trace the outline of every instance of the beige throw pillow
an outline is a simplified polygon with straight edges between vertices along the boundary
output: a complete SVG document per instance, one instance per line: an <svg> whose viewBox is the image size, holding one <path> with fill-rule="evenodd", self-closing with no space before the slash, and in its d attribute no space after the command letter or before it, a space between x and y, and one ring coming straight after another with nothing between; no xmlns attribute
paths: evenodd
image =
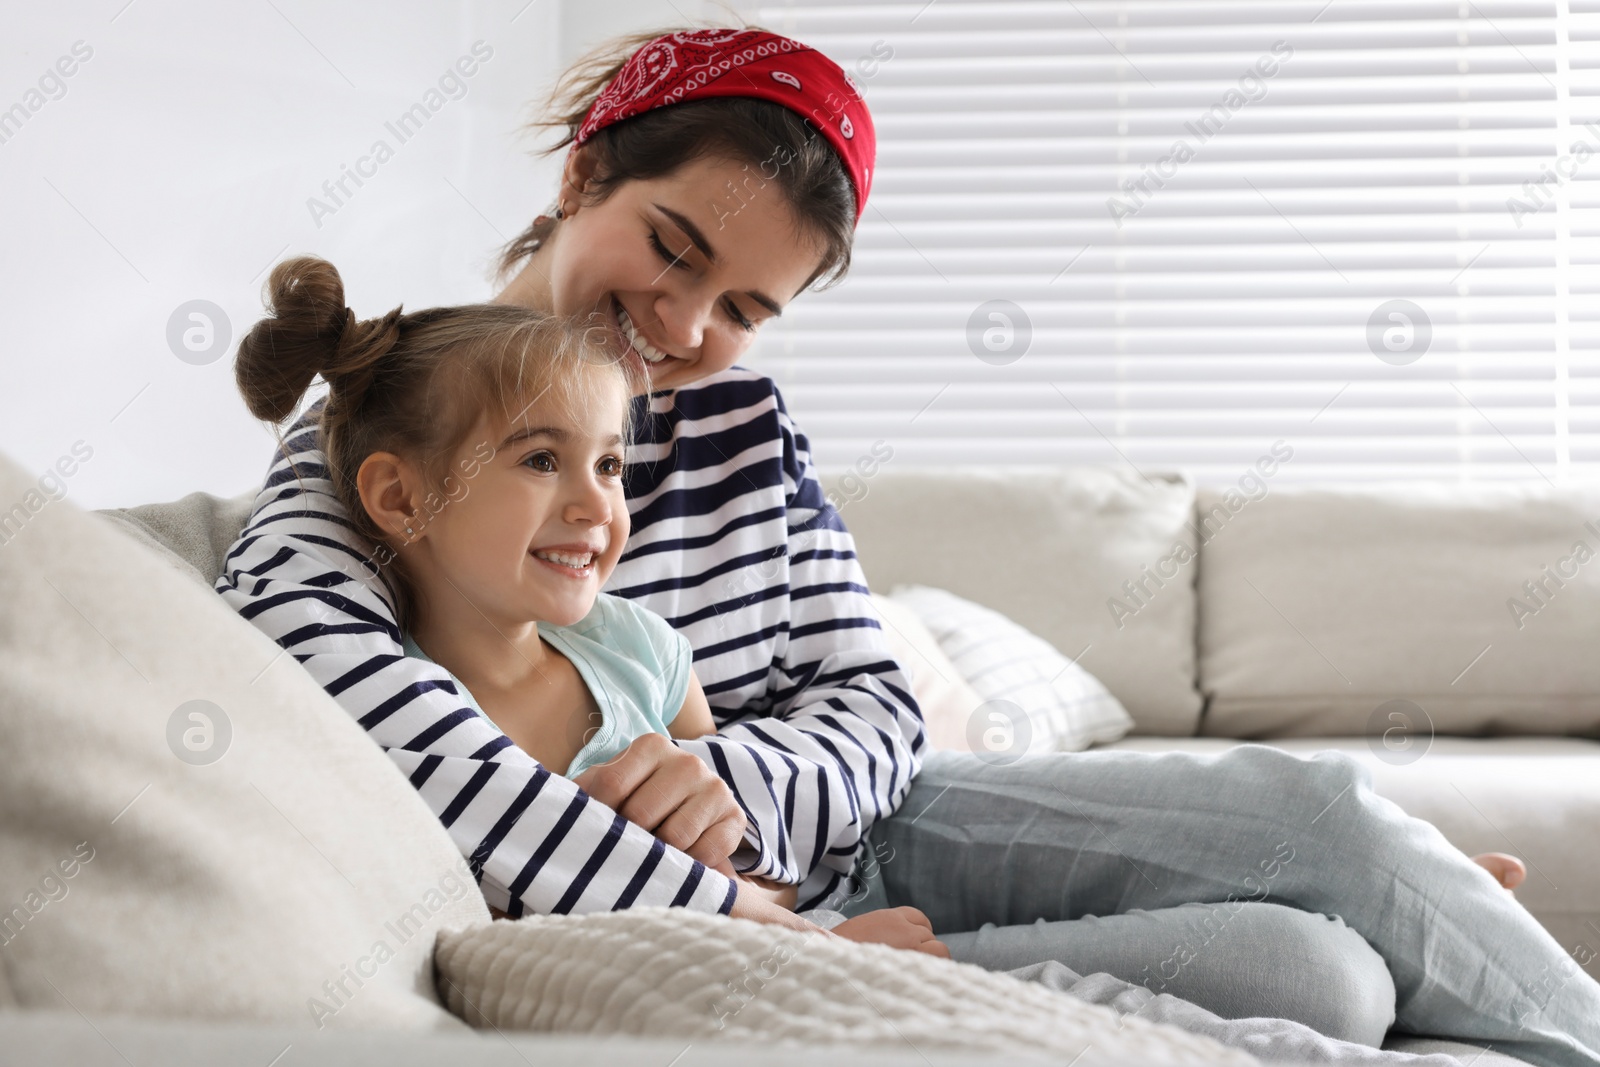
<svg viewBox="0 0 1600 1067"><path fill-rule="evenodd" d="M913 610L885 596L876 594L871 600L879 613L885 637L896 659L912 678L913 693L922 711L929 744L936 749L969 750L966 733L968 718L983 702L940 648L937 640Z"/></svg>
<svg viewBox="0 0 1600 1067"><path fill-rule="evenodd" d="M1131 731L1134 723L1124 708L1091 673L1042 639L1000 613L942 589L912 585L893 588L891 602L914 613L979 701L963 720L961 748L1002 764L1028 754L1083 750L1100 743L1116 741Z"/></svg>
<svg viewBox="0 0 1600 1067"><path fill-rule="evenodd" d="M22 1008L322 1026L457 1030L464 1025L440 1006L433 984L432 948L438 928L488 919L486 906L460 854L418 794L357 723L290 658L210 591L108 520L42 494L35 477L0 455L0 744L7 762L0 780L0 964Z"/></svg>
<svg viewBox="0 0 1600 1067"><path fill-rule="evenodd" d="M532 916L445 931L439 938L438 967L442 992L450 1006L479 1027L549 1033L670 1036L692 1045L743 1042L753 1049L804 1048L819 1062L880 1062L886 1052L898 1063L929 1063L925 1053L946 1053L940 1062L1038 1062L1256 1067L1252 1055L1185 1031L1076 999L1039 984L921 953L677 909L653 907L567 917Z"/></svg>

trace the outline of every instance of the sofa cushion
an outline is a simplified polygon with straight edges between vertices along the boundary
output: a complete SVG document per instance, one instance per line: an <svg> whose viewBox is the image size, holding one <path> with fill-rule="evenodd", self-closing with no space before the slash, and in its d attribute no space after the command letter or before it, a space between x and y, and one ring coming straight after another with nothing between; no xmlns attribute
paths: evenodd
<svg viewBox="0 0 1600 1067"><path fill-rule="evenodd" d="M432 981L432 941L439 926L487 919L487 909L463 858L415 790L355 721L289 657L221 600L108 519L30 492L34 479L0 455L0 501L22 509L0 537L0 734L7 767L0 779L0 962L21 1007L107 1014L248 1020L294 1025L454 1030L464 1025L440 1006Z"/></svg>
<svg viewBox="0 0 1600 1067"><path fill-rule="evenodd" d="M1390 729L1396 707L1414 730L1453 734L1600 734L1600 658L1592 652L1600 612L1600 484L1560 490L1541 484L1469 486L1433 484L1343 489L1285 489L1230 512L1216 492L1201 492L1198 507L1204 537L1200 565L1200 679L1209 701L1201 732L1228 737L1359 734Z"/></svg>
<svg viewBox="0 0 1600 1067"><path fill-rule="evenodd" d="M921 711L928 742L934 748L964 750L968 748L966 732L967 719L983 700L962 677L959 671L940 648L939 642L913 610L880 592L870 598L878 613L886 642L897 661L911 678L913 693Z"/></svg>
<svg viewBox="0 0 1600 1067"><path fill-rule="evenodd" d="M1515 891L1518 899L1560 943L1600 979L1600 974L1600 875L1600 742L1571 738L1434 738L1430 745L1398 755L1378 739L1340 738L1271 740L1266 743L1304 757L1327 748L1349 753L1372 771L1374 790L1412 815L1433 823L1453 845L1470 855L1491 851L1510 852L1528 863L1527 880ZM1104 747L1145 751L1216 752L1240 742L1217 738L1169 739L1129 739Z"/></svg>
<svg viewBox="0 0 1600 1067"><path fill-rule="evenodd" d="M1178 476L1149 476L1107 467L1009 468L965 467L924 470L881 467L868 479L853 471L823 474L821 479L853 536L868 583L878 590L905 583L938 587L1002 613L1082 664L1122 703L1141 734L1191 735L1196 731L1201 703L1195 680L1195 580L1192 485ZM1128 598L1124 582L1146 591L1135 602Z"/></svg>
<svg viewBox="0 0 1600 1067"><path fill-rule="evenodd" d="M111 519L123 527L128 534L193 574L209 589L221 573L223 560L249 518L259 489L254 487L233 498L220 498L205 492L191 493L177 501L139 505L131 508L101 509L95 513Z"/></svg>

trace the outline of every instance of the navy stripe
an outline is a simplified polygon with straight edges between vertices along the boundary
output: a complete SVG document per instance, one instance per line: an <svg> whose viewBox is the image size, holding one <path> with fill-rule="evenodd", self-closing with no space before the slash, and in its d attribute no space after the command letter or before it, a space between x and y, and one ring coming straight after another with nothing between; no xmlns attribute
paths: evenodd
<svg viewBox="0 0 1600 1067"><path fill-rule="evenodd" d="M752 526L758 526L784 513L782 508L771 508L738 515L714 530L699 535L648 541L641 541L635 536L646 527L635 526L630 536L627 549L619 559L620 562L663 552L677 552L713 546L742 529Z"/></svg>
<svg viewBox="0 0 1600 1067"><path fill-rule="evenodd" d="M705 869L699 861L694 861L692 866L677 894L668 906L675 907L687 906L703 878Z"/></svg>
<svg viewBox="0 0 1600 1067"><path fill-rule="evenodd" d="M404 655L396 656L375 655L332 681L324 683L324 687L330 695L336 696L351 686L357 684L391 664L406 659Z"/></svg>
<svg viewBox="0 0 1600 1067"><path fill-rule="evenodd" d="M548 771L540 766L519 791L492 828L477 844L472 854L472 859L476 864L474 871L481 869L482 864L499 848L503 840L528 808L541 793L550 776ZM501 766L495 763L488 766Z"/></svg>
<svg viewBox="0 0 1600 1067"><path fill-rule="evenodd" d="M615 815L611 826L589 858L552 909L555 914L566 914L573 908L595 878L605 861L621 840L628 824L620 815Z"/></svg>
<svg viewBox="0 0 1600 1067"><path fill-rule="evenodd" d="M443 761L443 756L429 755L424 758L409 778L410 783L419 791L432 774Z"/></svg>
<svg viewBox="0 0 1600 1067"><path fill-rule="evenodd" d="M455 710L459 710L459 702L455 700L457 696L454 685L448 678L437 680L422 680L407 686L359 719L359 723L370 732L385 722L393 713L424 694L435 690L447 692L456 706Z"/></svg>
<svg viewBox="0 0 1600 1067"><path fill-rule="evenodd" d="M384 619L348 597L331 591L319 590L289 591L265 597L245 607L240 613L247 619L251 619L282 604L304 599L317 599L336 609L381 627L392 634L397 644L402 640L398 629L391 620Z"/></svg>
<svg viewBox="0 0 1600 1067"><path fill-rule="evenodd" d="M445 827L451 826L460 815L499 769L501 765L490 763L479 764L469 780L440 814L441 821Z"/></svg>
<svg viewBox="0 0 1600 1067"><path fill-rule="evenodd" d="M410 740L403 747L410 751L425 751L442 737L462 723L474 720L478 717L476 712L469 708L459 708L455 712L436 720Z"/></svg>
<svg viewBox="0 0 1600 1067"><path fill-rule="evenodd" d="M477 760L486 760L491 759L506 748L514 747L514 743L505 734L498 734L472 753L470 758Z"/></svg>
<svg viewBox="0 0 1600 1067"><path fill-rule="evenodd" d="M665 853L665 844L658 838L653 838L649 852L639 866L625 889L612 906L612 910L620 910L631 906L648 883L649 879L659 865Z"/></svg>
<svg viewBox="0 0 1600 1067"><path fill-rule="evenodd" d="M580 813L589 803L589 797L580 790L572 796L571 800L549 833L533 853L508 889L513 897L520 897L537 876L549 858L564 841L576 822Z"/></svg>

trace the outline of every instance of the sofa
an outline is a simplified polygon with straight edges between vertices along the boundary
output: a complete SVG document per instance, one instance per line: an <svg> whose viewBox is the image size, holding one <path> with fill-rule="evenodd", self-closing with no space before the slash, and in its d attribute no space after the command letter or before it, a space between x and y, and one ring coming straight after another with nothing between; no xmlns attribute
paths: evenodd
<svg viewBox="0 0 1600 1067"><path fill-rule="evenodd" d="M1600 976L1600 659L1600 486L1414 484L1341 488L1276 486L1276 466L1264 461L1244 483L1197 489L1186 477L1099 468L908 470L885 465L867 479L854 469L826 479L875 592L910 584L937 586L1000 611L1084 666L1120 700L1135 723L1130 735L1105 747L1149 751L1217 751L1249 740L1304 754L1330 748L1347 752L1371 769L1375 791L1436 826L1466 854L1496 851L1518 855L1529 871L1516 896L1591 975Z"/></svg>
<svg viewBox="0 0 1600 1067"><path fill-rule="evenodd" d="M419 797L355 724L269 640L221 606L209 587L256 491L85 513L0 455L0 724L15 770L1 786L0 904L39 901L0 946L0 1044L16 1062L271 1062L293 1047L297 1062L612 1062L815 1062L804 1047L745 1047L723 1035L663 1036L627 1013L663 991L638 989L582 1027L546 1018L539 1033L495 1028L486 1005L463 1005L434 960L434 944L484 931L489 918L463 861ZM1600 603L1575 549L1600 501L1593 490L1438 487L1290 490L1256 478L1247 486L1198 491L1186 478L1097 468L909 470L823 472L875 590L910 583L938 586L1003 612L1090 669L1129 711L1135 729L1114 748L1206 750L1254 739L1301 752L1337 746L1371 765L1378 791L1437 826L1464 851L1513 851L1531 868L1518 896L1564 946L1600 945L1600 667L1580 642ZM863 1063L1018 1062L1016 1047L990 1057L978 1031L923 1040L943 1023L874 1005L851 1059ZM1086 1067L1097 1062L1242 1062L1159 1026L1132 1027L1089 1005L1071 1019ZM855 946L838 959L834 986L916 968ZM1476 1049L1398 1037L1389 1048L1453 1053L1462 1062L1514 1062ZM557 918L541 935L559 939L582 922ZM546 972L547 997L573 995ZM372 964L376 940L392 950Z"/></svg>

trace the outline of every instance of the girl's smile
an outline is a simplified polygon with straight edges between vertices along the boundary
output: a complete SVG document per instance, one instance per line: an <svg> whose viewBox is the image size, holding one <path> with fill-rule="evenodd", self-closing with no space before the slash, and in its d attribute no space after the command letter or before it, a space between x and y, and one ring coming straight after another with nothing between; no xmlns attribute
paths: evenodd
<svg viewBox="0 0 1600 1067"><path fill-rule="evenodd" d="M537 548L530 551L532 557L566 578L575 580L593 578L596 570L596 561L605 551L605 543L596 546L585 543L577 543Z"/></svg>

